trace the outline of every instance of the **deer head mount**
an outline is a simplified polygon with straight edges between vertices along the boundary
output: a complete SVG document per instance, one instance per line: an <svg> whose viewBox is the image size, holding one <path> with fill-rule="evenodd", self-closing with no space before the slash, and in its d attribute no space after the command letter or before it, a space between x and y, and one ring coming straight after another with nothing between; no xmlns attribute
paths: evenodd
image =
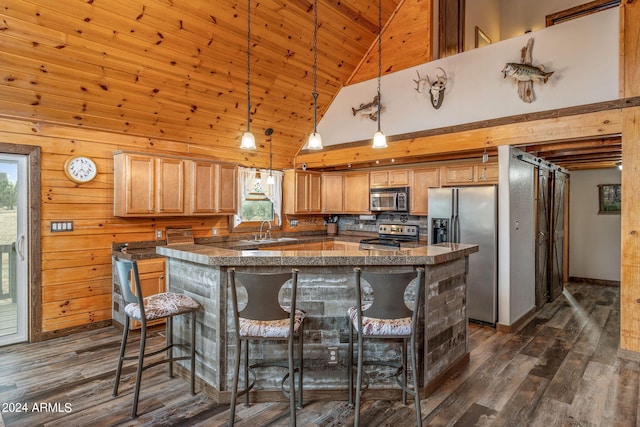
<svg viewBox="0 0 640 427"><path fill-rule="evenodd" d="M447 81L447 76L445 71L440 67L436 68L441 70L443 74L436 74L435 78L432 82L428 75L423 77L419 75L419 71L416 71L418 75L418 80L413 80L416 84L416 91L419 93L424 93L426 85L429 84L429 93L432 106L436 109L439 109L442 104L444 98Z"/></svg>

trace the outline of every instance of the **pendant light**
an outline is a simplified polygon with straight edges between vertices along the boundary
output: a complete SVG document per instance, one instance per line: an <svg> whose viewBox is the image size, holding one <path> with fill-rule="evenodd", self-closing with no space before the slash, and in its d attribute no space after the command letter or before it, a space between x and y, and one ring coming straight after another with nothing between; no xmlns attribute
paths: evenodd
<svg viewBox="0 0 640 427"><path fill-rule="evenodd" d="M372 148L387 148L386 136L381 130L380 124L381 118L381 78L382 66L381 55L382 57L381 40L382 25L381 8L382 0L379 0L378 11L379 14L378 19L379 28L378 41L378 70L377 93L378 104L377 113L377 131L374 135Z"/></svg>
<svg viewBox="0 0 640 427"><path fill-rule="evenodd" d="M317 32L318 28L317 11L317 0L314 0L314 26L313 47L314 53L313 76L313 90L312 94L314 102L313 106L314 110L314 126L313 131L309 137L308 141L307 148L313 150L319 150L323 148L321 136L317 131L317 99L318 95L317 90Z"/></svg>
<svg viewBox="0 0 640 427"><path fill-rule="evenodd" d="M250 64L251 58L250 54L251 32L251 22L250 18L251 14L251 0L248 0L247 19L247 94L247 131L243 134L240 149L252 150L256 149L255 137L250 130L250 119L251 121L250 113L251 107L250 84Z"/></svg>
<svg viewBox="0 0 640 427"><path fill-rule="evenodd" d="M267 184L270 185L276 184L273 176L272 161L272 138L271 136L273 132L273 128L268 128L265 130L265 134L269 139L269 176L267 179Z"/></svg>

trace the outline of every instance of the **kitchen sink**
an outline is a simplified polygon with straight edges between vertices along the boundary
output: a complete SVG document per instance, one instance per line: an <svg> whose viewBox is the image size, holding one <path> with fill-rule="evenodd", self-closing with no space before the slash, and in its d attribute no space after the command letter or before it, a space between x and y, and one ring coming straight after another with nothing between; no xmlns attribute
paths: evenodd
<svg viewBox="0 0 640 427"><path fill-rule="evenodd" d="M242 240L239 242L247 243L262 244L267 243L288 242L296 241L299 239L295 238L284 237L280 238L275 238L256 240L253 239L249 240Z"/></svg>

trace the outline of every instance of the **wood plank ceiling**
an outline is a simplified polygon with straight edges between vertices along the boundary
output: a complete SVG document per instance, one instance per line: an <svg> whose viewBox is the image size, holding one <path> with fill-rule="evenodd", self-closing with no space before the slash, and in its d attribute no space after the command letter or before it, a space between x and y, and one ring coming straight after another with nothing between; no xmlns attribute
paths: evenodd
<svg viewBox="0 0 640 427"><path fill-rule="evenodd" d="M251 1L251 129L260 148L255 152L239 151L240 138L247 126L247 1L167 0L5 0L0 11L0 88L1 92L0 115L67 124L136 135L150 139L187 143L187 151L257 167L267 167L269 163L268 144L263 130L273 127L273 162L276 169L292 166L293 158L313 129L312 65L313 61L313 0L279 0ZM378 68L370 66L378 32L378 0L320 0L318 6L318 106L321 115L343 85L375 77ZM430 60L430 2L418 0L383 0L382 19L386 37L404 43L409 37L423 41L420 45L389 57L385 65L385 73L408 67ZM155 146L173 150L172 144L161 143ZM392 17L398 17L402 22L391 24ZM173 144L183 150L185 144Z"/></svg>
<svg viewBox="0 0 640 427"><path fill-rule="evenodd" d="M247 1L223 0L5 0L0 11L0 115L142 136L141 150L149 147L178 154L203 155L255 167L269 167L269 146L263 130L273 128L273 168L289 168L313 127L312 67L313 61L313 0L279 0L251 1L251 129L259 146L257 151L239 151L240 138L247 125ZM320 117L342 86L376 77L377 71L378 0L318 0L318 111ZM382 5L383 39L383 74L431 61L431 2L422 0L383 0ZM610 140L530 147L526 150L569 169L615 165L620 160L620 143ZM482 155L474 152L469 157Z"/></svg>

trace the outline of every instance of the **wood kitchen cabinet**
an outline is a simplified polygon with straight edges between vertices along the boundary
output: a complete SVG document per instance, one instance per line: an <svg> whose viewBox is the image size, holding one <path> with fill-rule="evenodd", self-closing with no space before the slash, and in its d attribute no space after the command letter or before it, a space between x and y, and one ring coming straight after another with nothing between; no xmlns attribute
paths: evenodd
<svg viewBox="0 0 640 427"><path fill-rule="evenodd" d="M499 173L498 163L485 163L483 164L475 165L475 171L474 171L477 182L486 183L498 183L499 179L498 173Z"/></svg>
<svg viewBox="0 0 640 427"><path fill-rule="evenodd" d="M178 215L184 213L184 160L173 158L155 158L156 172L156 187L155 191L157 199L157 213L163 214Z"/></svg>
<svg viewBox="0 0 640 427"><path fill-rule="evenodd" d="M370 173L353 173L345 173L344 178L344 190L343 194L344 206L344 213L353 214L366 214L370 213L369 198L369 187Z"/></svg>
<svg viewBox="0 0 640 427"><path fill-rule="evenodd" d="M324 173L322 176L321 191L322 197L321 196L322 213L344 213L344 185L345 177L343 173Z"/></svg>
<svg viewBox="0 0 640 427"><path fill-rule="evenodd" d="M179 215L184 213L184 163L183 159L166 158L130 153L116 153L114 157L114 216L123 216Z"/></svg>
<svg viewBox="0 0 640 427"><path fill-rule="evenodd" d="M498 183L498 163L481 163L479 164L473 164L451 165L442 167L442 186L461 185L488 184L493 184Z"/></svg>
<svg viewBox="0 0 640 427"><path fill-rule="evenodd" d="M161 216L192 216L234 214L237 210L237 166L232 164L224 164L203 160L166 156L149 155L141 153L115 152L114 157L114 215L122 217Z"/></svg>
<svg viewBox="0 0 640 427"><path fill-rule="evenodd" d="M152 215L155 211L155 159L151 156L123 153L118 153L114 155L114 216L121 216Z"/></svg>
<svg viewBox="0 0 640 427"><path fill-rule="evenodd" d="M440 186L440 168L426 168L424 169L417 169L411 172L410 177L410 193L409 197L410 203L410 213L413 215L428 215L428 188Z"/></svg>
<svg viewBox="0 0 640 427"><path fill-rule="evenodd" d="M337 214L343 213L354 214L364 214L369 213L369 173L365 172L355 173L350 172L346 173L326 173L322 174L322 212Z"/></svg>
<svg viewBox="0 0 640 427"><path fill-rule="evenodd" d="M396 170L375 171L370 172L370 188L385 187L394 187L409 186L409 170L404 170L400 169Z"/></svg>
<svg viewBox="0 0 640 427"><path fill-rule="evenodd" d="M187 175L186 186L188 198L188 213L194 216L220 214L227 213L231 214L236 213L237 207L237 166L233 165L219 164L205 161L193 160L187 161Z"/></svg>
<svg viewBox="0 0 640 427"><path fill-rule="evenodd" d="M321 190L322 174L318 172L299 171L291 170L285 170L283 182L283 212L286 214L304 214L321 213Z"/></svg>

